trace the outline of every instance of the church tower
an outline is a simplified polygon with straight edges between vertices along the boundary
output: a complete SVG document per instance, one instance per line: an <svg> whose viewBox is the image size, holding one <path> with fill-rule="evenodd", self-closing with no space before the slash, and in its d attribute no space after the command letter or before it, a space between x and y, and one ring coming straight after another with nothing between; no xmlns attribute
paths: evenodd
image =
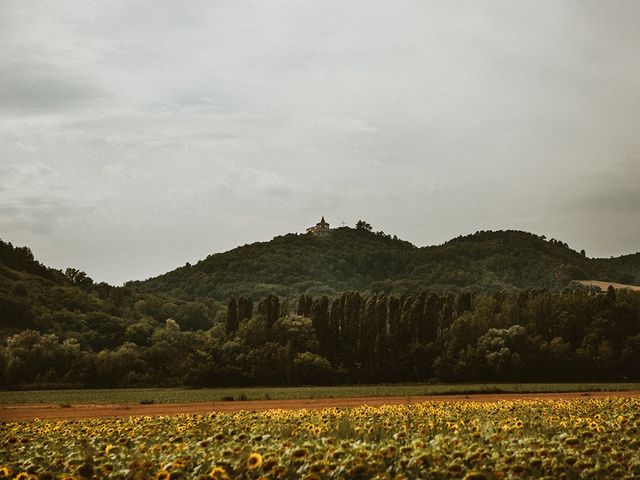
<svg viewBox="0 0 640 480"><path fill-rule="evenodd" d="M306 231L307 233L320 234L328 233L330 230L330 224L325 221L324 216L322 216L321 221L314 226L307 228Z"/></svg>

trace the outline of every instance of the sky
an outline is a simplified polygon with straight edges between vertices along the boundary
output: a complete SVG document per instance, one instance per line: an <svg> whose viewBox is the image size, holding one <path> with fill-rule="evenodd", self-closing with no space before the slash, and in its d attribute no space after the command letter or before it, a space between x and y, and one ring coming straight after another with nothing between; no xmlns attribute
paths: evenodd
<svg viewBox="0 0 640 480"><path fill-rule="evenodd" d="M519 229L559 239L593 257L615 256L640 251L640 2L631 0L379 1L176 1L4 0L0 4L0 239L29 247L40 262L56 268L79 267L95 280L116 284L151 277L218 252L290 232L303 232L323 215L333 227L363 219L378 229L425 247L480 230Z"/></svg>

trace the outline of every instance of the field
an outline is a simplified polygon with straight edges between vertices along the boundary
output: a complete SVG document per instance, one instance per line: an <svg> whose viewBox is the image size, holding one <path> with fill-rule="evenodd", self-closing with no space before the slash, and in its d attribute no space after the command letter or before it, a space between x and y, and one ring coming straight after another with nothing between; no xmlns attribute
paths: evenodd
<svg viewBox="0 0 640 480"><path fill-rule="evenodd" d="M589 399L479 402L430 402L419 404L339 409L246 411L231 413L59 421L6 422L0 442L0 476L15 478L117 478L121 479L234 478L376 479L452 478L477 479L533 478L640 478L640 398L593 398Z"/></svg>
<svg viewBox="0 0 640 480"><path fill-rule="evenodd" d="M188 403L248 400L287 400L325 398L411 396L493 393L534 393L557 392L610 391L625 391L640 390L640 383L619 383L553 384L544 383L540 384L480 384L446 385L413 384L407 385L371 385L349 386L313 387L222 388L216 389L162 389L156 388L134 389L39 390L33 391L0 391L0 404L51 404L66 405L85 404Z"/></svg>
<svg viewBox="0 0 640 480"><path fill-rule="evenodd" d="M598 287L601 291L606 291L610 285L617 289L628 289L634 291L640 291L640 286L636 285L623 284L615 282L609 282L593 280L579 280L575 282L588 287Z"/></svg>

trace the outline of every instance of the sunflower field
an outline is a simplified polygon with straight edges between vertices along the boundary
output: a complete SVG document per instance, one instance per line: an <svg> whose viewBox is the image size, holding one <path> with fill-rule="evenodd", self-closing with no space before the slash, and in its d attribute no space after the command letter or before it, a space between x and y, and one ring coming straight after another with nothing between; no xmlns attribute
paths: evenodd
<svg viewBox="0 0 640 480"><path fill-rule="evenodd" d="M640 479L640 398L568 400L530 400L486 402L431 403L343 409L246 411L233 413L61 421L3 422L0 453L0 478L37 479L227 479L463 479L544 478L550 479L609 478Z"/></svg>

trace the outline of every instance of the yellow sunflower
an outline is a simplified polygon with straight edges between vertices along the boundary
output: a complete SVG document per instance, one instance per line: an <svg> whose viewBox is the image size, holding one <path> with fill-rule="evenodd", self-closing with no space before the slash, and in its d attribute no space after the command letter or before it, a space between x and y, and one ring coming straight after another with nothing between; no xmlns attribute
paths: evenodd
<svg viewBox="0 0 640 480"><path fill-rule="evenodd" d="M249 455L249 456L247 460L247 468L251 470L259 467L262 465L263 459L261 454L254 452Z"/></svg>
<svg viewBox="0 0 640 480"><path fill-rule="evenodd" d="M306 449L302 448L301 448L294 450L292 453L292 457L297 458L302 458L306 457L308 453Z"/></svg>
<svg viewBox="0 0 640 480"><path fill-rule="evenodd" d="M162 469L157 472L156 477L157 480L169 480L171 476L170 472L166 470Z"/></svg>
<svg viewBox="0 0 640 480"><path fill-rule="evenodd" d="M225 469L221 466L217 466L213 468L209 474L209 478L215 480L220 480L227 479L229 478L227 473Z"/></svg>

